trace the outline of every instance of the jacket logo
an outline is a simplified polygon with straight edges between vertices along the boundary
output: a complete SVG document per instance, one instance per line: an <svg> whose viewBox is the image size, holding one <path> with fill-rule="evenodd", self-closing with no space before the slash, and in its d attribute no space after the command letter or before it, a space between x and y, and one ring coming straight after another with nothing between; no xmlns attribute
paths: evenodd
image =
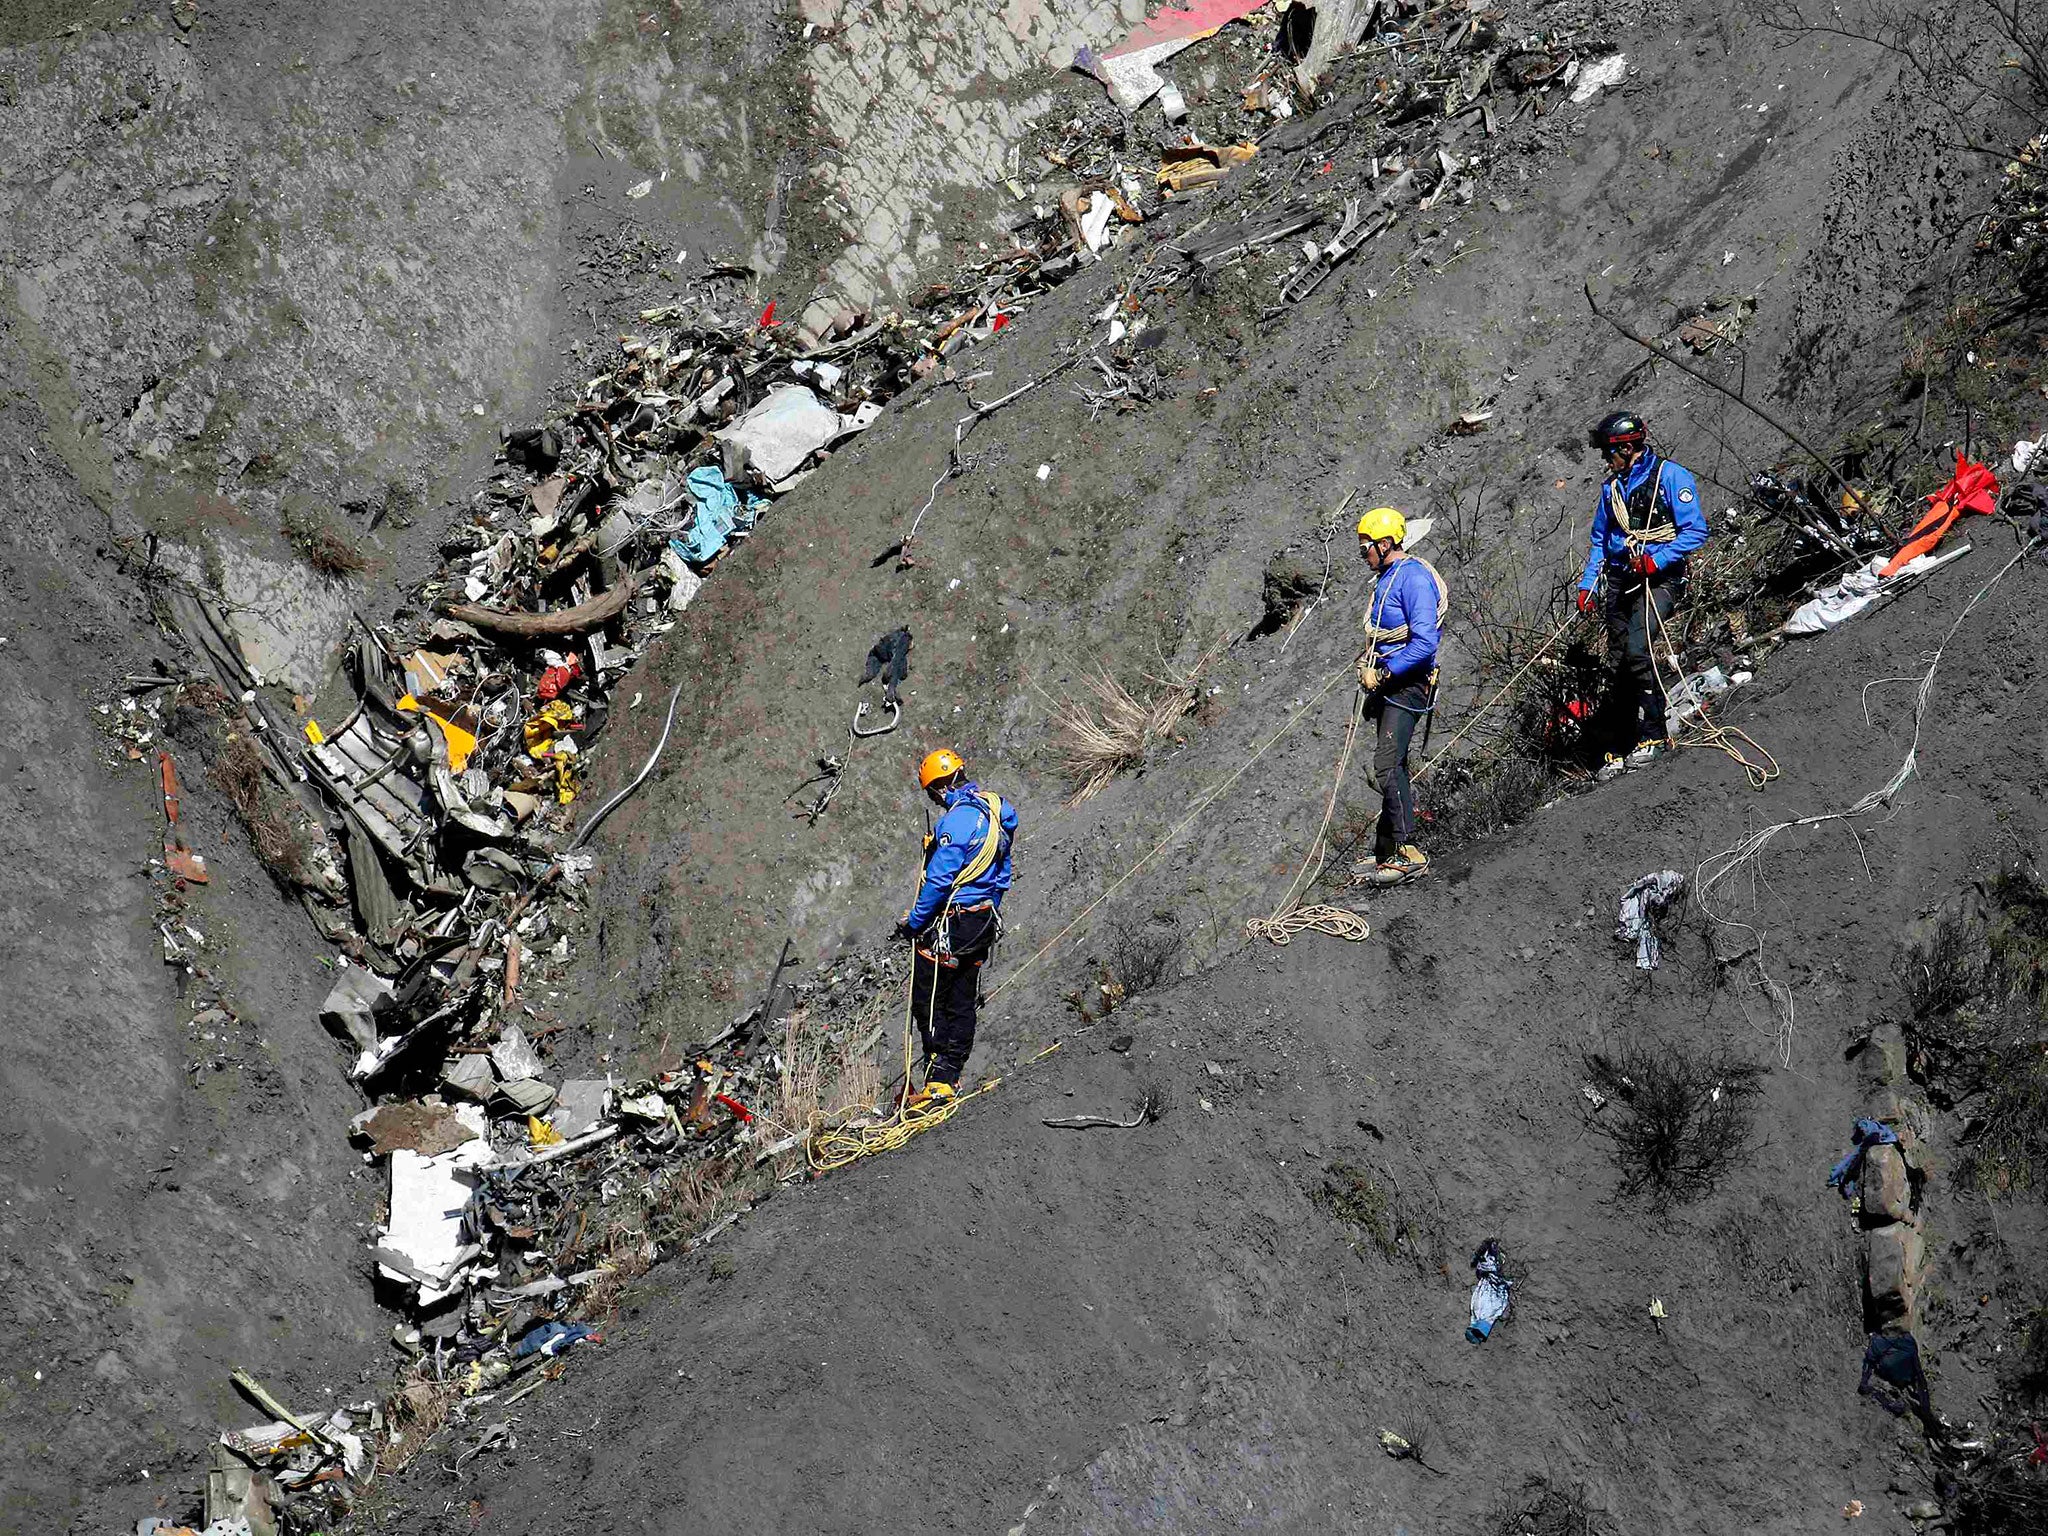
<svg viewBox="0 0 2048 1536"><path fill-rule="evenodd" d="M1690 503L1694 501L1694 493L1689 489L1680 491L1678 499L1683 503Z"/></svg>

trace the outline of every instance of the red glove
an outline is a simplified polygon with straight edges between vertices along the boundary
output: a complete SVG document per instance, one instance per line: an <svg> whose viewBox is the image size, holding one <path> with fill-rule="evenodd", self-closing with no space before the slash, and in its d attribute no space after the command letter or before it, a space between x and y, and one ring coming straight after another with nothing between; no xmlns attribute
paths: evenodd
<svg viewBox="0 0 2048 1536"><path fill-rule="evenodd" d="M1646 577L1656 575L1657 569L1653 555L1648 551L1640 551L1631 558L1630 567L1635 573Z"/></svg>
<svg viewBox="0 0 2048 1536"><path fill-rule="evenodd" d="M1576 594L1576 602L1579 613L1590 615L1595 611L1595 594L1589 589L1579 589Z"/></svg>

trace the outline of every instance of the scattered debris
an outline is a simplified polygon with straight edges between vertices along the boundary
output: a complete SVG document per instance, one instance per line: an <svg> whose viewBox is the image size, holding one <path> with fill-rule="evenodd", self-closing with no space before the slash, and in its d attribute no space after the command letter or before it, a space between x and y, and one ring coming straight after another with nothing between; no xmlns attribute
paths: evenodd
<svg viewBox="0 0 2048 1536"><path fill-rule="evenodd" d="M1472 1265L1476 1278L1470 1301L1470 1318L1465 1336L1475 1344L1485 1342L1496 1325L1507 1316L1511 1305L1511 1289L1514 1283L1505 1273L1505 1262L1497 1239L1489 1238L1473 1256Z"/></svg>
<svg viewBox="0 0 2048 1536"><path fill-rule="evenodd" d="M1652 970L1660 963L1661 947L1655 924L1659 917L1685 886L1685 877L1677 871L1667 870L1644 875L1631 885L1620 902L1616 937L1637 946L1637 969Z"/></svg>
<svg viewBox="0 0 2048 1536"><path fill-rule="evenodd" d="M1575 104L1584 104L1604 90L1622 85L1630 72L1625 55L1617 53L1578 68L1570 99Z"/></svg>
<svg viewBox="0 0 2048 1536"><path fill-rule="evenodd" d="M1164 1111L1165 1101L1163 1093L1157 1087L1145 1091L1131 1106L1131 1119L1124 1120L1089 1114L1085 1114L1062 1118L1047 1118L1043 1123L1050 1128L1085 1128L1098 1127L1122 1129L1134 1129L1153 1122L1160 1118Z"/></svg>

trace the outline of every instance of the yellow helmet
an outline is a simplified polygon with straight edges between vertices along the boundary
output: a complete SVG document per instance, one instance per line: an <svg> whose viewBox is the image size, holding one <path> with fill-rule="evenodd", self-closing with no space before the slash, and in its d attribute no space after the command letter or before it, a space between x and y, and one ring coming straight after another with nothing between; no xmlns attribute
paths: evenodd
<svg viewBox="0 0 2048 1536"><path fill-rule="evenodd" d="M1405 518L1399 510L1391 507L1378 507L1366 512L1357 524L1357 532L1361 538L1372 540L1391 539L1398 543L1405 541Z"/></svg>
<svg viewBox="0 0 2048 1536"><path fill-rule="evenodd" d="M951 749L942 748L933 751L924 757L919 768L920 787L928 789L937 782L965 770L964 760Z"/></svg>

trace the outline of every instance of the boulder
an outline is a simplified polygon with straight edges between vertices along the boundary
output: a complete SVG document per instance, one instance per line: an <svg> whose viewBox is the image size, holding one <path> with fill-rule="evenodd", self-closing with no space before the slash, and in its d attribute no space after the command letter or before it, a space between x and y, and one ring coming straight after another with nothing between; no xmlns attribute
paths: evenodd
<svg viewBox="0 0 2048 1536"><path fill-rule="evenodd" d="M1868 1309L1873 1325L1913 1318L1916 1290L1924 1274L1925 1246L1918 1228L1909 1222L1897 1222L1872 1230L1867 1237L1866 1282Z"/></svg>
<svg viewBox="0 0 2048 1536"><path fill-rule="evenodd" d="M1865 1154L1860 1185L1862 1213L1865 1224L1872 1227L1911 1220L1913 1210L1913 1198L1908 1165L1899 1145L1884 1144L1869 1148Z"/></svg>
<svg viewBox="0 0 2048 1536"><path fill-rule="evenodd" d="M1907 1082L1907 1048L1903 1027L1895 1021L1885 1021L1877 1024L1871 1031L1865 1057L1866 1067L1880 1087L1897 1087Z"/></svg>

